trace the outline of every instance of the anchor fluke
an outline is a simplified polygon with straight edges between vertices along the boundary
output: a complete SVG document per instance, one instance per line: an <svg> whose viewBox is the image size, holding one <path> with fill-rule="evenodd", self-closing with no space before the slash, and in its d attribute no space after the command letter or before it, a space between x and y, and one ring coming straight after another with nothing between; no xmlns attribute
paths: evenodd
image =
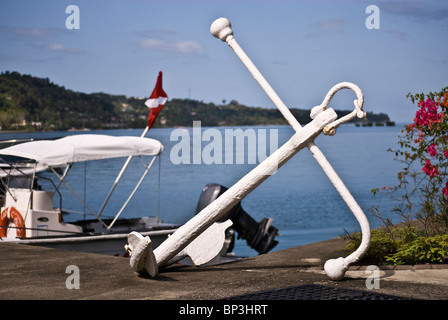
<svg viewBox="0 0 448 320"><path fill-rule="evenodd" d="M248 245L260 254L263 254L268 252L276 246L278 242L275 238L278 234L278 229L273 226L272 225L273 218L265 218L258 222L253 219L242 207L240 202L231 208L222 220L230 219L233 223L233 229L238 232L238 238L245 239ZM226 191L229 190L225 187L215 183L210 183L204 187L198 202L196 213L198 213L215 200Z"/></svg>
<svg viewBox="0 0 448 320"><path fill-rule="evenodd" d="M155 277L158 273L158 267L156 259L153 252L152 246L152 242L148 236L144 237L140 234L136 232L131 232L128 236L128 245L125 246L125 248L130 254L130 263L131 267L134 271L139 273L143 273L147 272L151 277Z"/></svg>

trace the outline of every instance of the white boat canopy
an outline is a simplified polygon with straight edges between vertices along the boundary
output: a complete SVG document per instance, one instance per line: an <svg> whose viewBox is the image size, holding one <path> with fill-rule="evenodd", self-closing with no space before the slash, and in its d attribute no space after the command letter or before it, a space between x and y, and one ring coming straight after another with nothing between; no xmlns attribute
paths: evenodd
<svg viewBox="0 0 448 320"><path fill-rule="evenodd" d="M128 136L114 136L91 134L82 134L69 136L55 140L44 140L28 142L16 145L0 150L0 157L5 156L10 156L23 158L32 160L38 164L38 171L46 169L50 167L62 167L77 162L112 158L145 155L159 155L163 150L163 145L158 141L153 139L147 138Z"/></svg>
<svg viewBox="0 0 448 320"><path fill-rule="evenodd" d="M27 142L8 147L0 150L0 178L11 176L35 175L35 173L51 169L60 181L65 184L81 203L106 227L110 229L129 202L152 166L156 157L160 155L163 150L163 146L159 141L150 138L129 136L113 136L93 134L79 134L53 140L42 140ZM94 213L68 185L65 178L73 163L95 160L100 160L123 157L128 158L117 177L99 212ZM102 212L128 164L133 156L153 156L149 166L142 160L145 169L139 181L122 207L108 227L100 218ZM62 176L54 169L66 167ZM59 187L54 185L56 190Z"/></svg>

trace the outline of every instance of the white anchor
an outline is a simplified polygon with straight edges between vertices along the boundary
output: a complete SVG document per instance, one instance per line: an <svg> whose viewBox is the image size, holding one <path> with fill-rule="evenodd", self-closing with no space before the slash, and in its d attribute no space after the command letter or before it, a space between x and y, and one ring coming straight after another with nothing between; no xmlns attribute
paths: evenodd
<svg viewBox="0 0 448 320"><path fill-rule="evenodd" d="M345 258L331 259L325 263L324 268L327 275L333 280L342 280L349 265L359 259L367 251L370 241L370 229L368 221L362 210L357 203L323 154L314 143L314 139L322 132L328 135L334 135L338 126L356 117L366 117L362 110L363 104L363 95L359 87L351 83L345 82L335 85L328 93L320 106L314 107L311 112L312 121L303 127L298 122L235 40L230 22L225 18L218 18L211 26L210 32L222 41L227 42L296 132L287 142L210 204L182 226L159 246L153 251L149 237L144 237L133 231L128 237L129 244L127 248L131 254L130 264L135 272L146 272L153 277L157 275L160 269L188 254L196 264L204 264L217 255L221 249L224 230L230 226L231 222L217 223L221 218L232 208L292 157L306 146L310 151L355 216L361 227L362 241L357 250ZM335 111L327 107L334 94L344 88L352 89L356 94L355 107L354 111L338 120Z"/></svg>

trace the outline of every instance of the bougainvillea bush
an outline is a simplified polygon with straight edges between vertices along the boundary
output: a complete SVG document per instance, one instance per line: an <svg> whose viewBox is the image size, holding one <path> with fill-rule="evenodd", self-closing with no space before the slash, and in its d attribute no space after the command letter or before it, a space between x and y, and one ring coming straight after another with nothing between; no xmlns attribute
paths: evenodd
<svg viewBox="0 0 448 320"><path fill-rule="evenodd" d="M391 224L390 220L382 218L377 206L372 208L372 212L384 223L381 228L372 233L372 240L366 256L371 263L391 263L395 264L437 262L447 261L448 257L448 103L448 87L444 87L441 91L427 94L408 94L407 97L418 106L413 123L405 126L399 137L397 150L388 149L396 154L394 159L403 163L403 169L397 174L398 182L397 186L371 190L375 196L378 193L398 196L396 200L397 204L392 211L402 217L404 224L399 230ZM344 249L348 254L361 240L359 234L346 235L352 242ZM416 227L415 222L420 222Z"/></svg>
<svg viewBox="0 0 448 320"><path fill-rule="evenodd" d="M423 223L425 235L445 234L448 230L448 123L447 119L448 111L448 86L439 92L424 94L408 94L407 97L418 106L413 123L405 126L399 137L399 150L388 149L396 154L396 160L403 163L403 169L397 174L398 182L397 186L371 190L375 195L377 192L401 194L394 211L407 221L418 220Z"/></svg>
<svg viewBox="0 0 448 320"><path fill-rule="evenodd" d="M448 123L447 119L448 111L448 86L439 92L424 94L407 94L413 103L417 102L418 107L413 123L405 126L399 141L400 149L395 151L396 157L406 165L398 175L399 184L394 189L406 189L403 199L407 205L403 207L411 218L420 220L424 225L424 230L427 236L446 233L448 229Z"/></svg>

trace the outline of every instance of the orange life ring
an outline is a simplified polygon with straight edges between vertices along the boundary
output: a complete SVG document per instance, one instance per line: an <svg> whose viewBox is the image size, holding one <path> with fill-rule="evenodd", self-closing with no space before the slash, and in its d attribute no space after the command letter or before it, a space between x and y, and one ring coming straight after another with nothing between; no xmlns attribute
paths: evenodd
<svg viewBox="0 0 448 320"><path fill-rule="evenodd" d="M9 224L10 219L14 220L13 221L16 226L16 233L17 237L24 238L26 233L25 230L24 221L20 213L16 208L12 207L6 207L2 212L0 216L0 238L6 237L7 233L7 228Z"/></svg>

